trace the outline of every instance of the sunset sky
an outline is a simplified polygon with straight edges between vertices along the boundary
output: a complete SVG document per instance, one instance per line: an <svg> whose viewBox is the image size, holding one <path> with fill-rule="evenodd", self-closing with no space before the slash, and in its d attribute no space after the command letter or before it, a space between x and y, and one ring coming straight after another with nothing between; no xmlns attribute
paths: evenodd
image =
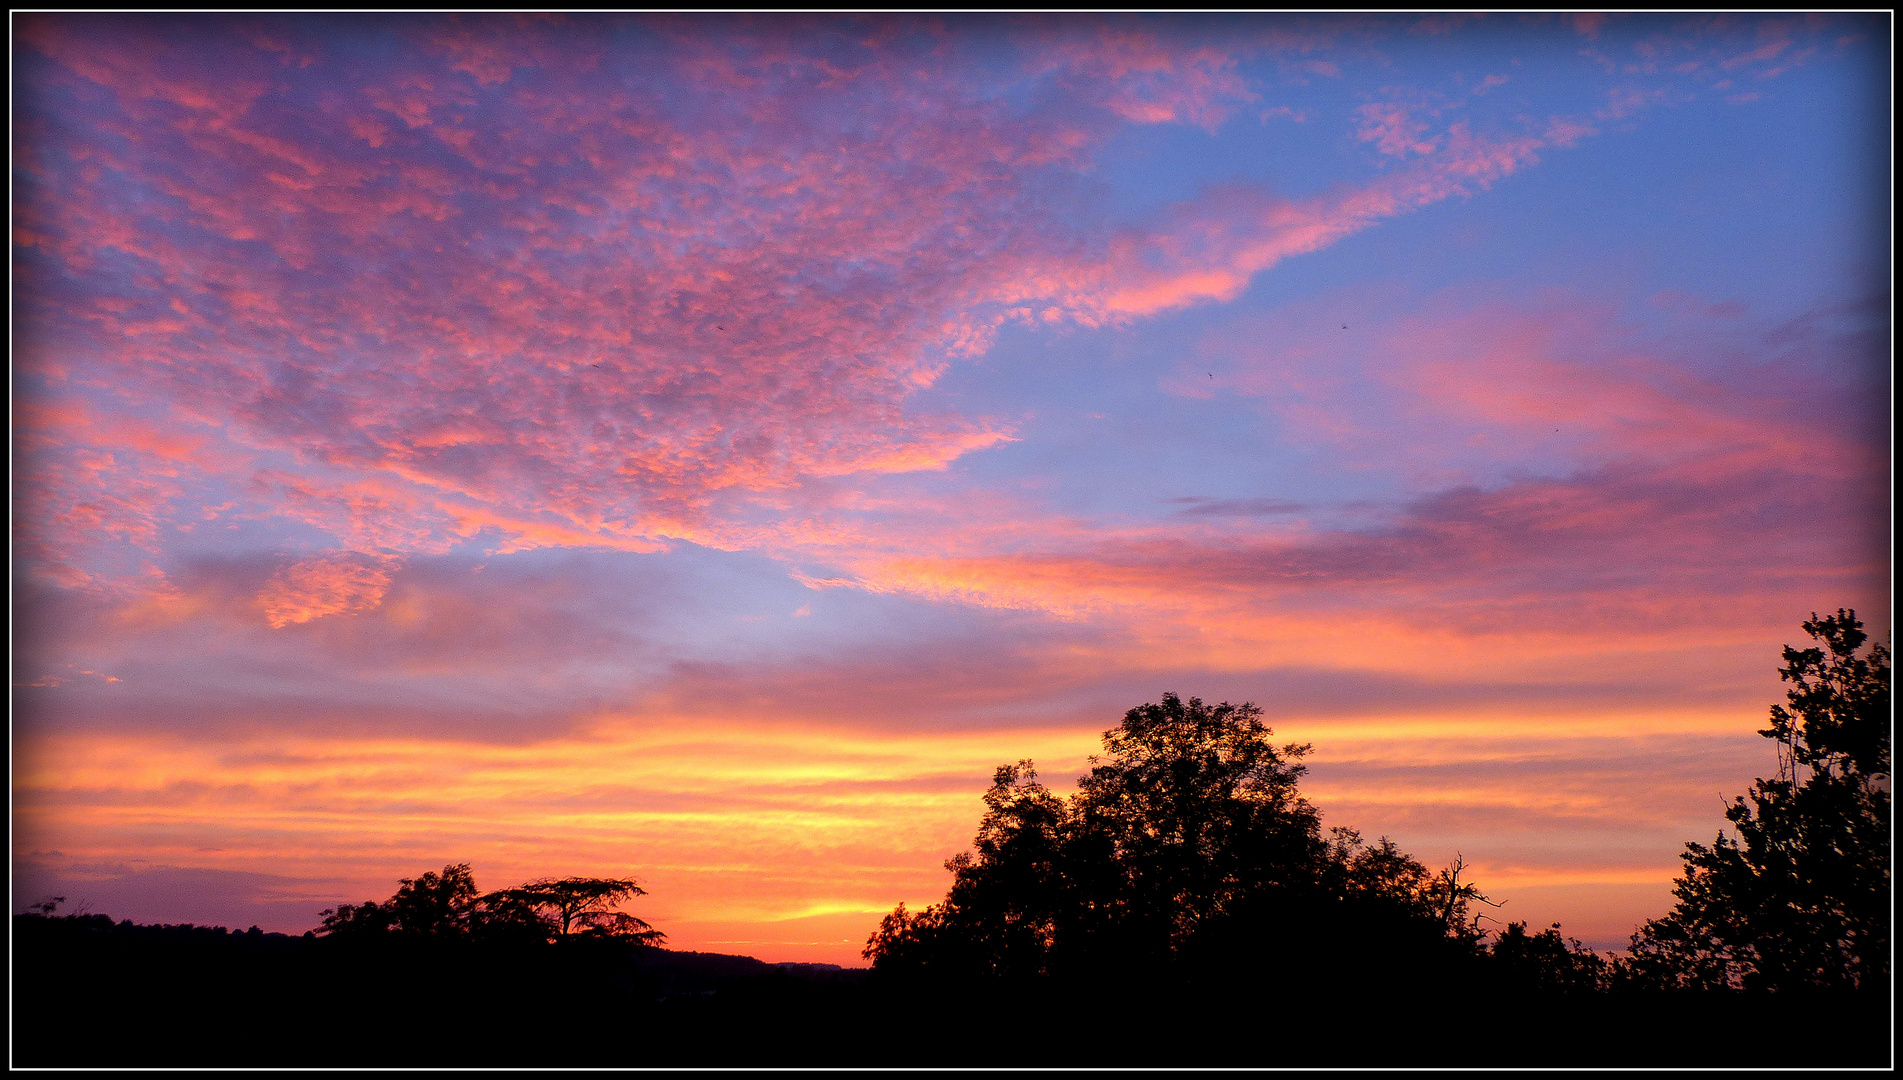
<svg viewBox="0 0 1903 1080"><path fill-rule="evenodd" d="M485 889L546 875L636 876L649 892L631 907L685 948L851 964L883 912L940 898L995 765L1028 757L1063 791L1125 710L1165 693L1261 704L1278 740L1315 744L1305 791L1325 816L1440 865L1459 854L1503 912L1611 948L1668 906L1680 847L1715 834L1724 798L1776 767L1762 728L1780 656L1810 612L1852 606L1889 638L1889 17L527 18L48 15L14 18L14 906L57 893L116 917L304 931L326 906L388 896L400 877L466 860Z"/></svg>

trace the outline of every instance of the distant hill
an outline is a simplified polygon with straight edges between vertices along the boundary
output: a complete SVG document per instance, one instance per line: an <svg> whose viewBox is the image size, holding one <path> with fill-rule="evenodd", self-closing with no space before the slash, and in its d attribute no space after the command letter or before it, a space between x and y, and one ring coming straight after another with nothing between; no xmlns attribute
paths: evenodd
<svg viewBox="0 0 1903 1080"><path fill-rule="evenodd" d="M561 947L481 946L470 942L389 935L381 940L346 940L191 925L142 925L97 914L59 917L24 915L13 918L16 1066L462 1064L639 1064L660 1057L677 1064L703 1060L710 1054L765 1060L788 1053L789 1038L775 1022L757 1030L766 1041L755 1055L749 1038L695 1036L731 998L744 1010L796 1015L784 1007L854 993L868 971L818 963L768 963L752 957L580 940Z"/></svg>
<svg viewBox="0 0 1903 1080"><path fill-rule="evenodd" d="M660 948L629 950L628 961L631 968L657 981L663 995L716 991L739 980L767 978L777 973L800 978L822 978L848 981L862 979L868 974L868 969L850 969L836 964L800 962L765 962L749 956Z"/></svg>

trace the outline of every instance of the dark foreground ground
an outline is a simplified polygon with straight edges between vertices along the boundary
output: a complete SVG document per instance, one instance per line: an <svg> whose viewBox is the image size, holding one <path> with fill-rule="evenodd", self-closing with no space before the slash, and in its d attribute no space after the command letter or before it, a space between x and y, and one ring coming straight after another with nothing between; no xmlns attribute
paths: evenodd
<svg viewBox="0 0 1903 1080"><path fill-rule="evenodd" d="M13 1059L14 1066L930 1065L1573 1066L1885 1066L1891 1063L1889 999L1702 996L1536 996L1491 992L1483 986L1361 986L1344 977L1322 992L1256 972L1223 985L1162 990L1143 985L967 990L895 985L858 970L772 966L744 957L582 944L574 948L488 948L392 938L364 944L197 928L135 926L102 918L14 918Z"/></svg>

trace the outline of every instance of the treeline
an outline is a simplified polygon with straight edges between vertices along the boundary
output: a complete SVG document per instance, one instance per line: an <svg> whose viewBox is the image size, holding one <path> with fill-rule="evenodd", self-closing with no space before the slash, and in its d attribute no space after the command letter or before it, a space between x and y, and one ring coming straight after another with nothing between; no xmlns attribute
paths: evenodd
<svg viewBox="0 0 1903 1080"><path fill-rule="evenodd" d="M954 882L944 900L914 914L901 906L886 918L864 950L879 975L921 983L1043 982L1091 987L1128 979L1195 992L1268 975L1295 997L1314 993L1380 995L1411 986L1496 993L1608 993L1626 991L1757 991L1789 994L1887 989L1889 979L1890 811L1889 657L1881 644L1862 652L1867 637L1852 611L1805 622L1820 647L1784 650L1788 706L1775 706L1765 735L1778 746L1779 776L1759 782L1726 810L1736 835L1687 846L1673 912L1638 929L1625 956L1600 955L1561 933L1500 920L1459 864L1433 872L1384 838L1370 845L1351 829L1323 831L1319 814L1298 792L1308 745L1274 745L1257 707L1165 698L1129 711L1071 797L1060 799L1039 783L1030 761L998 768L973 849L947 862Z"/></svg>
<svg viewBox="0 0 1903 1080"><path fill-rule="evenodd" d="M339 905L302 937L190 927L144 927L96 915L58 916L54 900L14 920L16 1063L82 1065L1262 1065L1331 1066L1884 1065L1889 1059L1889 657L1848 610L1803 624L1820 647L1784 650L1788 703L1770 714L1780 769L1727 808L1733 834L1687 848L1673 912L1640 928L1625 955L1599 954L1562 933L1506 920L1457 862L1432 870L1388 841L1330 828L1299 791L1308 746L1275 744L1258 707L1164 698L1129 711L1067 799L1044 788L1029 761L997 770L973 849L948 861L953 883L942 902L888 914L866 945L869 972L667 951L661 932L620 907L644 893L632 878L549 878L483 894L466 863L404 879L389 900Z"/></svg>
<svg viewBox="0 0 1903 1080"><path fill-rule="evenodd" d="M1493 982L1517 991L1599 990L1614 982L1623 968L1550 927L1534 933L1517 922L1492 935L1482 928L1492 904L1456 864L1434 872L1384 838L1370 844L1351 828L1323 829L1318 811L1298 791L1307 745L1274 746L1254 704L1212 705L1166 693L1161 702L1131 709L1068 800L1039 784L1031 761L998 768L973 848L946 863L954 879L946 899L915 913L901 906L885 918L864 951L878 976L922 986L1044 982L1079 989L1130 984L1182 994L1232 994L1271 981L1285 997L1391 996L1416 987Z"/></svg>
<svg viewBox="0 0 1903 1080"><path fill-rule="evenodd" d="M822 1004L851 994L864 973L811 965L771 965L748 957L675 951L608 935L578 932L563 940L395 929L380 932L294 935L187 925L141 925L100 914L62 915L33 912L13 918L12 1064L18 1067L342 1067L619 1066L823 1062L833 1055L813 1012ZM727 1030L738 1017L746 1029Z"/></svg>
<svg viewBox="0 0 1903 1080"><path fill-rule="evenodd" d="M902 905L886 917L865 948L876 981L926 996L1060 1002L1080 1016L1126 1016L1137 1026L1113 1034L1122 1047L1157 1046L1154 1021L1164 1016L1219 1035L1179 1044L1185 1060L1243 1061L1237 1035L1252 1018L1275 1017L1310 1036L1285 1064L1874 1064L1888 1061L1890 981L1890 706L1888 649L1868 639L1851 610L1804 622L1814 647L1783 650L1787 704L1774 707L1764 736L1777 744L1778 777L1759 781L1725 811L1733 832L1686 848L1672 912L1637 929L1624 955L1595 953L1553 926L1537 931L1508 921L1456 863L1433 871L1384 838L1371 844L1351 829L1323 830L1319 813L1298 791L1308 745L1275 745L1256 705L1208 704L1171 695L1129 711L1067 799L1043 787L1030 761L998 768L973 848L946 863L953 880L944 900L913 913ZM1803 1033L1730 1046L1700 1034L1714 1025L1750 1030ZM1616 1043L1582 1048L1556 1034L1597 1024L1619 1031ZM1447 1056L1428 1047L1479 1021L1487 1039ZM1250 1063L1272 1064L1292 1050L1281 1044Z"/></svg>
<svg viewBox="0 0 1903 1080"><path fill-rule="evenodd" d="M401 880L397 892L385 903L372 901L323 910L318 933L360 938L391 934L497 942L548 944L579 938L614 940L636 945L661 945L666 935L643 920L617 908L619 904L646 893L632 878L546 878L484 895L476 888L470 864L462 863Z"/></svg>

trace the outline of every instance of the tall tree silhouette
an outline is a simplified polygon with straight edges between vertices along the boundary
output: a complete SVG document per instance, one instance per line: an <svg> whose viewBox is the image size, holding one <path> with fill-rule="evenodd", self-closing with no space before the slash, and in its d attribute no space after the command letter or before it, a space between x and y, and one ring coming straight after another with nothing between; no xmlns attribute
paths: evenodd
<svg viewBox="0 0 1903 1080"><path fill-rule="evenodd" d="M1725 811L1737 838L1721 833L1710 846L1690 842L1682 856L1686 871L1675 883L1676 907L1667 917L1646 923L1632 939L1628 972L1641 982L1677 988L1812 989L1870 988L1887 984L1889 970L1891 760L1889 650L1880 643L1860 654L1867 637L1853 611L1841 609L1833 616L1812 616L1802 628L1823 647L1783 649L1788 705L1771 708L1771 725L1760 734L1777 742L1779 775L1759 781Z"/></svg>
<svg viewBox="0 0 1903 1080"><path fill-rule="evenodd" d="M1074 807L1081 833L1094 837L1125 880L1129 921L1146 927L1151 942L1178 947L1209 919L1233 907L1243 893L1264 882L1290 884L1303 879L1322 854L1318 813L1296 791L1309 745L1274 746L1254 704L1205 706L1194 697L1186 704L1170 693L1160 702L1129 710L1121 726L1104 734L1107 760L1097 761L1081 781Z"/></svg>
<svg viewBox="0 0 1903 1080"><path fill-rule="evenodd" d="M973 849L946 862L954 881L943 901L914 913L901 906L885 918L864 949L876 970L963 978L1104 977L1180 980L1272 956L1279 967L1321 971L1338 955L1349 926L1375 927L1389 956L1433 951L1439 959L1476 954L1480 938L1467 914L1479 892L1459 879L1459 866L1435 875L1385 839L1371 847L1349 829L1324 838L1318 813L1298 792L1308 745L1275 745L1256 705L1205 704L1166 693L1160 702L1130 709L1070 798L1060 799L1040 784L1029 760L997 769Z"/></svg>

